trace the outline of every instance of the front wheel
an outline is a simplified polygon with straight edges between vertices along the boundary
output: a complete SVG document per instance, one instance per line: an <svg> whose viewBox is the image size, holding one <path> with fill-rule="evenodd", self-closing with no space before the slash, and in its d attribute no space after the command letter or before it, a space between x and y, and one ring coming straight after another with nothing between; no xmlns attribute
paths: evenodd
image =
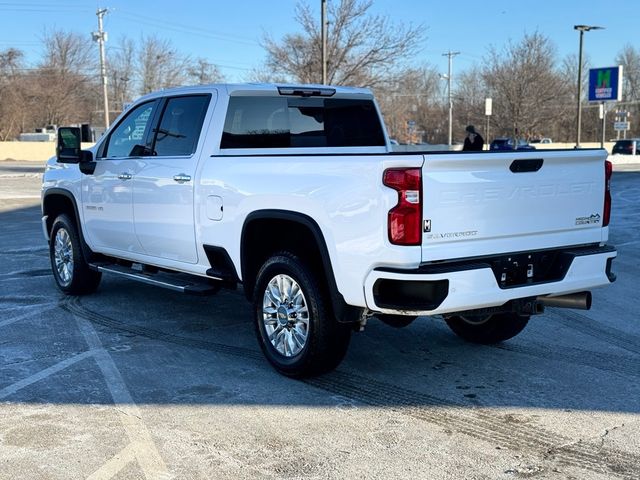
<svg viewBox="0 0 640 480"><path fill-rule="evenodd" d="M283 252L269 258L262 266L257 276L253 299L256 333L263 353L276 370L285 375L295 377L313 376L333 370L343 359L349 343L351 330L350 325L338 323L331 313L327 300L328 296L322 287L313 271L297 256L288 252Z"/></svg>
<svg viewBox="0 0 640 480"><path fill-rule="evenodd" d="M101 279L101 273L91 270L83 255L81 241L75 224L65 213L55 219L51 232L49 250L52 269L54 278L59 289L66 294L77 295L92 293L97 289Z"/></svg>
<svg viewBox="0 0 640 480"><path fill-rule="evenodd" d="M453 316L445 317L445 321L452 331L460 337L469 342L484 344L492 344L501 342L514 337L520 333L527 325L530 317L511 313L501 313L482 317L472 316L467 317L463 316Z"/></svg>

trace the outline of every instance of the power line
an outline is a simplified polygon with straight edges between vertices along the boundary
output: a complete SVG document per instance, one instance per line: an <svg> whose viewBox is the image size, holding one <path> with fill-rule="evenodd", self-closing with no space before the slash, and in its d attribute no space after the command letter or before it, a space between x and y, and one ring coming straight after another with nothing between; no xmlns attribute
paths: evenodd
<svg viewBox="0 0 640 480"><path fill-rule="evenodd" d="M221 33L217 33L210 30L205 29L168 21L151 17L145 14L142 18L137 14L132 14L119 10L119 15L123 20L133 22L137 24L142 24L166 30L171 30L180 33L185 33L197 36L247 45L260 45L259 42L247 37L243 37Z"/></svg>
<svg viewBox="0 0 640 480"><path fill-rule="evenodd" d="M79 8L49 8L11 7L4 7L0 6L0 11L18 12L37 13L63 13L65 14L77 12L88 12L91 10Z"/></svg>
<svg viewBox="0 0 640 480"><path fill-rule="evenodd" d="M24 6L33 7L51 7L51 2L43 2L39 3L33 2L0 2L0 6L10 6L8 7L15 6L20 7ZM72 8L76 8L82 5L82 1L74 4L68 3L70 4L56 4L55 7Z"/></svg>
<svg viewBox="0 0 640 480"><path fill-rule="evenodd" d="M253 70L252 64L239 62L236 62L236 65L221 63L213 58L208 58L208 60L216 66L231 69L249 71ZM107 53L112 50L117 50L124 51L125 49L116 45L106 46ZM245 66L238 66L243 65Z"/></svg>
<svg viewBox="0 0 640 480"><path fill-rule="evenodd" d="M38 46L42 45L42 42L25 41L23 42L17 41L19 42L13 41L0 41L0 45L7 45L12 46L16 45L31 46Z"/></svg>

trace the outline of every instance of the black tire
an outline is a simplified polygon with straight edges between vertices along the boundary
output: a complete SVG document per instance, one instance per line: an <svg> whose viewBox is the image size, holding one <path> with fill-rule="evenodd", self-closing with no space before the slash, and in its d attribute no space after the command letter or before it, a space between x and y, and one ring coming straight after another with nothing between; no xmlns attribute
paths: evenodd
<svg viewBox="0 0 640 480"><path fill-rule="evenodd" d="M529 320L530 316L524 316L513 313L501 313L482 318L455 316L445 317L445 321L452 331L460 337L467 341L482 344L492 344L501 342L514 337L520 333L526 326Z"/></svg>
<svg viewBox="0 0 640 480"><path fill-rule="evenodd" d="M389 326L396 328L403 328L408 326L419 317L415 316L396 315L386 314L379 314L375 316L384 323Z"/></svg>
<svg viewBox="0 0 640 480"><path fill-rule="evenodd" d="M280 252L267 260L259 270L253 295L254 316L256 333L261 349L268 360L277 371L289 377L302 378L321 374L335 369L344 357L350 340L351 325L338 323L332 314L327 293L320 283L316 274L297 256L288 252ZM276 296L267 293L267 286L274 287L273 281L278 292L287 290L285 284L281 289L277 284L278 279L291 280L298 285L301 295L290 287L288 293L296 292L293 296L297 307L284 294L281 302L271 302ZM262 308L276 308L275 312L265 313ZM303 303L305 308L296 313L287 308L302 308ZM299 332L305 333L303 342L299 342ZM270 340L267 328L271 331L275 344ZM278 350L277 345L285 349L284 353ZM287 338L291 339L291 343L287 343Z"/></svg>
<svg viewBox="0 0 640 480"><path fill-rule="evenodd" d="M57 287L67 295L80 295L92 293L97 289L101 279L101 273L90 269L83 255L81 241L75 224L67 214L61 214L55 220L52 227L49 245L49 251L52 270ZM66 249L61 248L62 244L68 245ZM58 262L56 258L56 252L58 252Z"/></svg>

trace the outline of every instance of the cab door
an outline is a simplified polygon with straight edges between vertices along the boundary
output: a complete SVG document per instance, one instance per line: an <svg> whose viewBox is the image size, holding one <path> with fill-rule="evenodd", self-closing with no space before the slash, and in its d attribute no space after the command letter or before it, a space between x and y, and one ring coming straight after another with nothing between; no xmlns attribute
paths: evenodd
<svg viewBox="0 0 640 480"><path fill-rule="evenodd" d="M85 230L90 244L101 251L114 250L137 253L142 253L142 248L135 233L133 214L133 180L146 156L152 153L148 146L153 120L157 110L158 101L150 101L134 107L108 135L107 139L100 147L96 156L96 167L93 174L82 176L82 200Z"/></svg>
<svg viewBox="0 0 640 480"><path fill-rule="evenodd" d="M141 161L133 181L133 211L135 230L139 242L146 255L188 263L198 263L197 253L194 208L194 186L196 179L196 171L203 141L203 124L209 105L212 101L211 94L196 94L171 97L164 99L160 109L161 113L157 128L152 131L152 156Z"/></svg>

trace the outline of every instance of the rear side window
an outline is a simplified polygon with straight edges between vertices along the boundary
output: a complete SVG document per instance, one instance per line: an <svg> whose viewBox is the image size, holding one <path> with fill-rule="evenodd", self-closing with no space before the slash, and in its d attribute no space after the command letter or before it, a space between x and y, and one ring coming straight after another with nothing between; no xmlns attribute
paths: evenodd
<svg viewBox="0 0 640 480"><path fill-rule="evenodd" d="M166 103L159 126L154 129L154 155L161 156L187 156L193 154L195 151L210 98L209 94L208 95L185 96L170 98Z"/></svg>
<svg viewBox="0 0 640 480"><path fill-rule="evenodd" d="M229 104L220 148L264 148L321 147L385 146L385 142L382 127L373 101L356 99L303 98L264 97L230 97Z"/></svg>

